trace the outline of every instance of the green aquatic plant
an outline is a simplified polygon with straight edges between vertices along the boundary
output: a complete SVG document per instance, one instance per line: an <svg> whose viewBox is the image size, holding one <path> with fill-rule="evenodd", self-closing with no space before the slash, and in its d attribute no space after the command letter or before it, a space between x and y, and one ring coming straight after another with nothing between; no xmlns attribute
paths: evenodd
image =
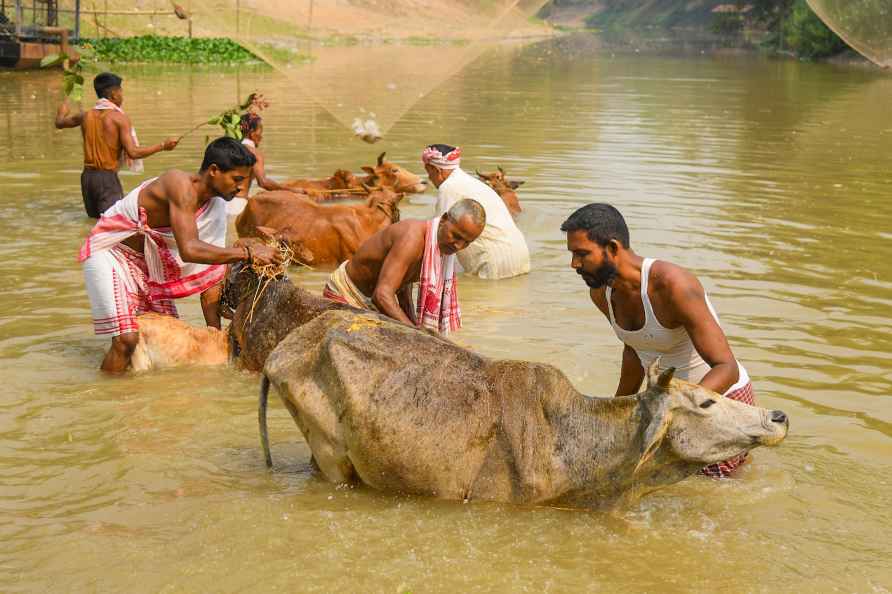
<svg viewBox="0 0 892 594"><path fill-rule="evenodd" d="M200 64L221 63L243 63L259 60L256 56L242 46L228 38L196 38L150 35L136 36L138 37L92 39L82 40L94 47L97 58L110 62L154 62Z"/></svg>
<svg viewBox="0 0 892 594"><path fill-rule="evenodd" d="M84 71L95 68L94 59L95 54L91 45L85 44L78 49L77 55L55 54L49 54L42 59L40 64L41 68L49 68L61 65L63 73L63 90L67 98L78 103L83 100Z"/></svg>

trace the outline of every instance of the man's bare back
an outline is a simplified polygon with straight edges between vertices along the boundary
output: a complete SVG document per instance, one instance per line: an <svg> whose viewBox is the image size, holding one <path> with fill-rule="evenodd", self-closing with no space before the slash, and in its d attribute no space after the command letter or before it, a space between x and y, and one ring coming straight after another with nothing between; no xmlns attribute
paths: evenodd
<svg viewBox="0 0 892 594"><path fill-rule="evenodd" d="M150 183L141 190L138 198L139 206L146 210L148 227L155 228L171 227L171 204L174 203L185 212L193 215L213 197L205 192L203 196L199 196L199 191L202 185L200 176L179 170L169 170ZM133 249L142 252L144 239L142 235L135 235L123 242Z"/></svg>
<svg viewBox="0 0 892 594"><path fill-rule="evenodd" d="M359 248L347 265L346 271L352 281L366 296L372 297L381 280L380 276L385 263L400 261L408 266L398 268L406 271L400 279L390 279L395 292L406 287L419 280L425 244L424 244L427 221L419 220L405 220L392 225L374 235Z"/></svg>

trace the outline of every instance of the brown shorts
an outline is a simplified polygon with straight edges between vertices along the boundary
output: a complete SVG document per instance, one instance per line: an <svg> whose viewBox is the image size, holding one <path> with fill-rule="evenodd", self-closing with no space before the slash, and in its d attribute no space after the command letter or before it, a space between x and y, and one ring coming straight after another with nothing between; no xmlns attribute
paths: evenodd
<svg viewBox="0 0 892 594"><path fill-rule="evenodd" d="M123 190L116 171L85 169L81 176L81 186L84 205L87 215L93 218L98 218L107 209L123 197Z"/></svg>

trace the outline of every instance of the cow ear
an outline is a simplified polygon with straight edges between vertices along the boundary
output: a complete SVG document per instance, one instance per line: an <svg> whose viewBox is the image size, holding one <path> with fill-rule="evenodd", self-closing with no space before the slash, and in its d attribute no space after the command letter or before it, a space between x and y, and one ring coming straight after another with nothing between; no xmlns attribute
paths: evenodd
<svg viewBox="0 0 892 594"><path fill-rule="evenodd" d="M661 392L655 395L645 395L640 398L640 405L643 410L642 415L648 418L647 425L644 431L639 459L632 474L637 473L641 466L651 459L659 448L668 430L671 419L671 398L666 394Z"/></svg>
<svg viewBox="0 0 892 594"><path fill-rule="evenodd" d="M367 173L374 176L375 172L374 168L373 168L369 166L362 166L361 169Z"/></svg>
<svg viewBox="0 0 892 594"><path fill-rule="evenodd" d="M519 181L512 181L508 182L509 186L513 189L517 189L517 188L525 183L525 180L521 180Z"/></svg>

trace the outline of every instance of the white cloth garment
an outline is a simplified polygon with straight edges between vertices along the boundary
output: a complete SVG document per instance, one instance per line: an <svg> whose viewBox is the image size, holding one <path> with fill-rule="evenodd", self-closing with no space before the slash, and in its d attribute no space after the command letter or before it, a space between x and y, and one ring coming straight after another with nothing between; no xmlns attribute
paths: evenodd
<svg viewBox="0 0 892 594"><path fill-rule="evenodd" d="M134 159L130 158L122 147L119 157L119 164L121 168L125 168L134 173L142 173L144 170L144 164L142 159ZM108 99L100 98L94 106L94 110L114 110L122 114L126 113L121 108ZM131 122L130 134L134 143L138 148L139 143L135 128Z"/></svg>
<svg viewBox="0 0 892 594"><path fill-rule="evenodd" d="M435 214L441 215L457 202L466 198L473 199L482 205L486 214L486 225L480 236L465 249L457 253L458 260L465 272L487 279L500 279L530 273L530 259L529 250L523 235L515 223L503 201L495 191L484 183L458 168L440 185L438 198L435 207Z"/></svg>

